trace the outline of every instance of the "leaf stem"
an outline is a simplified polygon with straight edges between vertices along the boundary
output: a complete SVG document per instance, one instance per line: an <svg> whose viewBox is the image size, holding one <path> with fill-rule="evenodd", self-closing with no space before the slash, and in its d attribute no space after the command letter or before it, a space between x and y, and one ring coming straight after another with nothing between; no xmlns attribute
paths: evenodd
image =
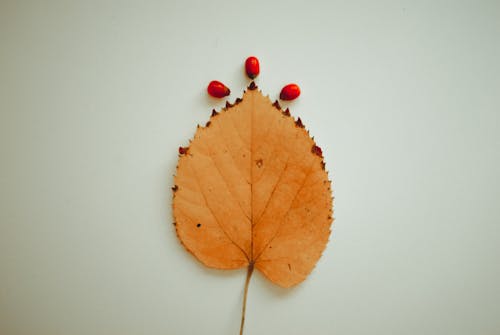
<svg viewBox="0 0 500 335"><path fill-rule="evenodd" d="M254 263L250 261L248 268L247 273L244 290L243 304L242 307L241 325L240 328L240 335L243 335L243 331L245 320L246 305L248 289L250 280L254 269Z"/></svg>

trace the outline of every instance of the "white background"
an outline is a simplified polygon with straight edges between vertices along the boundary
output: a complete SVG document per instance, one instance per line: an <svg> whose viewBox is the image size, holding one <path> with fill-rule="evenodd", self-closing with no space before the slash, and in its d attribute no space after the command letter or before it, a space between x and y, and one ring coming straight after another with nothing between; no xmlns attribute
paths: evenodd
<svg viewBox="0 0 500 335"><path fill-rule="evenodd" d="M334 183L336 221L330 242L315 270L303 284L290 290L280 289L256 273L250 287L245 334L500 334L500 230L499 226L500 100L500 3L496 1L368 1L337 2L203 1L1 1L0 13L0 334L14 335L238 334L245 270L227 272L206 269L180 246L171 223L171 190L178 146L187 144L198 123L205 123L212 109L224 103L207 97L205 87L211 79L223 80L232 90L232 102L248 83L241 66L251 53L261 58L260 88L274 100L285 83L298 82L304 94L290 106L293 115L301 117L322 148Z"/></svg>

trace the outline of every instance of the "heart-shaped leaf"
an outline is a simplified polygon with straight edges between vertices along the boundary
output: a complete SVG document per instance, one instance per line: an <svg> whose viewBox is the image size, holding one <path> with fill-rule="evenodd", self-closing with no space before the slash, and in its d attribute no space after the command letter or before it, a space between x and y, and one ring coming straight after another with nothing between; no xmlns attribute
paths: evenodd
<svg viewBox="0 0 500 335"><path fill-rule="evenodd" d="M323 252L329 238L332 219L332 194L321 151L304 128L300 119L296 121L285 111L265 97L253 84L233 106L229 104L219 113L213 113L206 127L199 127L189 147L181 151L175 178L173 209L178 237L189 252L207 266L219 269L249 268L245 293L254 267L271 281L283 287L290 287L303 281L312 270Z"/></svg>

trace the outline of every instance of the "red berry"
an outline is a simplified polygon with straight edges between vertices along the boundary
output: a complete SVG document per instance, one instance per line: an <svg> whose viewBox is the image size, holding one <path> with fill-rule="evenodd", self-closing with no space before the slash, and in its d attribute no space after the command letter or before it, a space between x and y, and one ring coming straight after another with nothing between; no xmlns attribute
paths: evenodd
<svg viewBox="0 0 500 335"><path fill-rule="evenodd" d="M208 94L214 97L218 98L222 98L229 95L231 90L222 83L218 81L211 81L208 86L207 89Z"/></svg>
<svg viewBox="0 0 500 335"><path fill-rule="evenodd" d="M245 69L247 74L249 78L253 79L258 76L258 75L260 71L260 67L259 62L257 58L253 56L251 56L246 59L245 65Z"/></svg>
<svg viewBox="0 0 500 335"><path fill-rule="evenodd" d="M282 90L281 89L280 98L282 100L293 100L297 98L300 94L300 89L298 85L294 84L289 84L285 86L284 86Z"/></svg>

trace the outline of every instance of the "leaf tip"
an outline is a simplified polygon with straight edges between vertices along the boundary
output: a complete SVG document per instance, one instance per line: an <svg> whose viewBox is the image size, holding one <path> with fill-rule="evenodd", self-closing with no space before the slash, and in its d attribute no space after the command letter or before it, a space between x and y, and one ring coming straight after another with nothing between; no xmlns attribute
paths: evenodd
<svg viewBox="0 0 500 335"><path fill-rule="evenodd" d="M295 125L300 128L304 128L304 126L300 117L297 117L299 118L295 121Z"/></svg>

